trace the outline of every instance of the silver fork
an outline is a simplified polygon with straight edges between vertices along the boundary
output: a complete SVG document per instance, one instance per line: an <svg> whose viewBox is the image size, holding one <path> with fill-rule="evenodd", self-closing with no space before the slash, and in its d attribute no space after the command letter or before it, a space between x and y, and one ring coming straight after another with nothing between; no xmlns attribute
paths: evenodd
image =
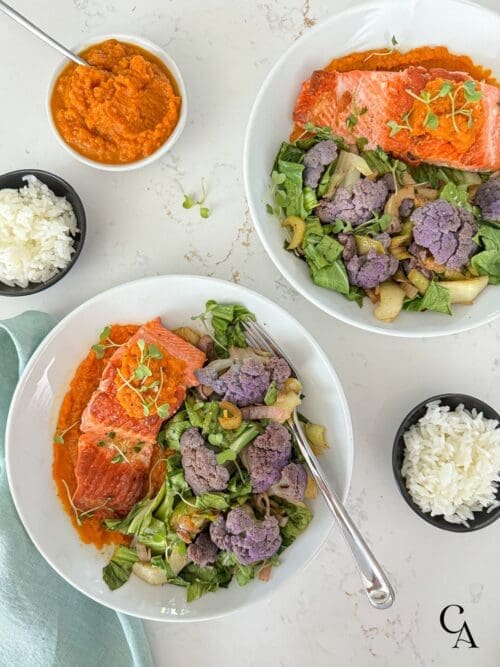
<svg viewBox="0 0 500 667"><path fill-rule="evenodd" d="M333 489L328 482L304 434L296 409L288 423L298 444L301 452L330 510L336 519L350 548L361 576L364 589L371 604L378 609L386 609L393 604L395 596L393 589L386 575ZM300 378L291 362L262 326L253 321L245 321L244 325L247 341L254 348L262 351L269 352L286 360L291 368L293 374L300 382Z"/></svg>

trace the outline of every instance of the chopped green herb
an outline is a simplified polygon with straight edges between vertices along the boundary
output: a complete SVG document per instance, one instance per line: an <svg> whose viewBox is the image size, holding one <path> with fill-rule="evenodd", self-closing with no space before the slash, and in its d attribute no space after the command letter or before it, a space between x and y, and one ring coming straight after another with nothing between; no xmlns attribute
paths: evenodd
<svg viewBox="0 0 500 667"><path fill-rule="evenodd" d="M346 124L348 128L348 129L352 131L356 125L358 121L358 120L357 116L353 113L352 113L347 117L346 122Z"/></svg>

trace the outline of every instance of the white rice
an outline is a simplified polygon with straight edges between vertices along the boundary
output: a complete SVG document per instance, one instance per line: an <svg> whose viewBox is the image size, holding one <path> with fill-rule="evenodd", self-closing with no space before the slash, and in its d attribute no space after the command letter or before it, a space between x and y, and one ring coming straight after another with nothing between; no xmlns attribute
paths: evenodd
<svg viewBox="0 0 500 667"><path fill-rule="evenodd" d="M413 500L423 512L443 516L447 522L467 524L468 520L474 520L473 512L485 509L489 511L500 504L496 497L500 475L500 432L498 421L484 418L482 413L470 412L460 405L452 412L448 406L441 406L438 401L427 404L427 413L403 435L406 448L402 469L407 488Z"/></svg>
<svg viewBox="0 0 500 667"><path fill-rule="evenodd" d="M74 236L77 231L76 218L72 207L65 197L58 197L47 186L32 175L22 177L28 184L19 190L7 188L0 190L0 282L10 286L26 287L29 282L40 283L45 282L67 266L74 251Z"/></svg>

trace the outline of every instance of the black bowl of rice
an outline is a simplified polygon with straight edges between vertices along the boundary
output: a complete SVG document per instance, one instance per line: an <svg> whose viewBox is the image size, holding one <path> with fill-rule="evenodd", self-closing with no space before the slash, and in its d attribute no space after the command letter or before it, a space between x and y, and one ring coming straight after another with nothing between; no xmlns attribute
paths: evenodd
<svg viewBox="0 0 500 667"><path fill-rule="evenodd" d="M49 172L35 169L8 172L0 176L0 296L26 296L45 290L63 278L73 266L81 253L86 233L86 218L82 201L71 185L61 178Z"/></svg>
<svg viewBox="0 0 500 667"><path fill-rule="evenodd" d="M493 408L477 398L461 394L442 394L425 400L410 411L398 429L393 446L392 461L394 476L403 497L409 506L424 520L436 527L455 532L468 532L488 526L500 517L500 415Z"/></svg>

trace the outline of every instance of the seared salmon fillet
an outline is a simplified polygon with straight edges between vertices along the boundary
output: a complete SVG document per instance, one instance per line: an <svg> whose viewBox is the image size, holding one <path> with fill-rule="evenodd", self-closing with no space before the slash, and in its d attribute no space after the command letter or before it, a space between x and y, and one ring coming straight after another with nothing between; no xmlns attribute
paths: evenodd
<svg viewBox="0 0 500 667"><path fill-rule="evenodd" d="M351 71L342 73L333 71L315 71L309 80L304 83L297 99L293 116L296 124L303 128L307 123L330 127L334 133L352 143L356 137L365 137L368 141L367 148L380 147L396 156L409 161L423 161L439 165L468 170L496 170L500 168L500 89L495 86L472 80L468 74L438 69L426 69L422 67L410 67L399 72L369 71ZM463 87L465 82L473 82L473 90L477 100L471 101ZM430 108L421 98L432 99ZM440 96L440 91L450 91Z"/></svg>
<svg viewBox="0 0 500 667"><path fill-rule="evenodd" d="M147 441L155 441L163 419L154 414L140 418L130 416L118 400L115 379L123 356L130 347L137 344L137 340L144 340L147 345L153 343L184 363L183 382L176 388L176 399L170 404L170 417L176 412L185 398L187 388L198 385L194 371L202 366L207 358L203 352L161 325L160 317L143 325L123 346L114 353L105 369L100 383L89 402L82 416L81 431L104 434L110 431L116 432L120 437L129 438L135 437Z"/></svg>
<svg viewBox="0 0 500 667"><path fill-rule="evenodd" d="M119 515L126 515L143 494L143 486L149 472L154 444L164 418L156 413L157 405L147 417L143 413L143 403L139 402L139 416L127 410L127 403L123 401L124 388L128 388L130 396L150 396L153 390L143 393L130 388L130 381L135 381L133 372L143 359L140 350L153 349L157 357L151 357L147 363L160 374L157 391L160 396L162 387L168 388L168 413L171 417L179 408L185 397L187 389L198 384L194 371L202 367L206 357L204 353L164 327L159 317L142 326L125 344L118 347L105 368L97 390L93 394L82 415L80 427L83 434L79 438L76 471L77 487L73 499L78 510L87 510L102 506L107 510ZM124 363L133 364L127 367L127 378L122 373ZM168 369L172 369L173 374L168 375Z"/></svg>
<svg viewBox="0 0 500 667"><path fill-rule="evenodd" d="M73 499L76 508L84 511L97 508L111 512L119 516L126 515L143 494L143 487L148 475L153 449L152 443L122 440L116 436L112 439L104 438L92 433L81 434L78 445L78 456L75 470L77 486Z"/></svg>

